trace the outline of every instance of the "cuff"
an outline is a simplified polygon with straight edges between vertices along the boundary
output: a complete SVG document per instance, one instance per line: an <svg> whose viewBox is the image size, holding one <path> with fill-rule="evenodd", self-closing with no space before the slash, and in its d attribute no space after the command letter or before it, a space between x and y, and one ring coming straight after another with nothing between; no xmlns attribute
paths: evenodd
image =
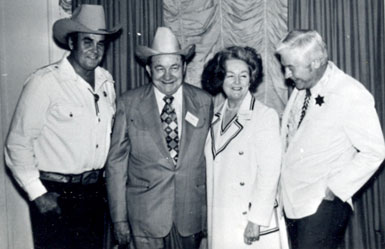
<svg viewBox="0 0 385 249"><path fill-rule="evenodd" d="M26 186L25 185L25 190L28 195L29 199L32 201L46 193L47 191L43 184L42 183L39 179L37 179Z"/></svg>

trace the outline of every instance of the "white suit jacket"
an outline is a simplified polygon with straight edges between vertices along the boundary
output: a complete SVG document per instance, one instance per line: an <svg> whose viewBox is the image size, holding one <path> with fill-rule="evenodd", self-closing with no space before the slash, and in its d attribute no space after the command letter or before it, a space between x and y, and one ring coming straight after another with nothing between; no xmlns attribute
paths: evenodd
<svg viewBox="0 0 385 249"><path fill-rule="evenodd" d="M306 114L299 128L286 148L290 113L299 92L296 88L290 98L282 118L281 132L283 149L283 154L281 178L281 195L285 212L289 218L301 218L314 214L325 195L325 191L328 187L341 200L351 202L351 198L367 181L379 167L385 156L384 139L372 96L362 84L337 68L333 63L329 62L328 68L323 77L311 91L311 97Z"/></svg>
<svg viewBox="0 0 385 249"><path fill-rule="evenodd" d="M249 92L241 106L236 120L229 126L224 129L227 131L221 131L221 126L224 110L223 106L227 104L227 100L214 115L212 126L206 144L205 152L207 165L208 228L210 248L230 248L231 243L246 246L243 241L243 233L248 220L263 226L271 226L265 229L277 230L276 221L272 219L273 210L280 170L281 150L279 131L279 121L277 113L272 109L267 107L258 101ZM279 243L278 233L276 233L275 240ZM223 134L220 139L219 133ZM225 243L226 239L231 241ZM237 246L231 248L241 248Z"/></svg>

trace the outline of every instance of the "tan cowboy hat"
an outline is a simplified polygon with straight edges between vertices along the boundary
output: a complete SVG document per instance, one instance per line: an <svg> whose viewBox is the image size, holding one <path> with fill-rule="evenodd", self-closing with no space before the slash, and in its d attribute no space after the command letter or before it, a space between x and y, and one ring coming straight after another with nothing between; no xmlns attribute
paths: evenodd
<svg viewBox="0 0 385 249"><path fill-rule="evenodd" d="M175 54L184 56L186 61L192 58L195 52L195 46L196 45L192 44L183 49L181 49L180 45L176 37L169 27L158 27L154 38L152 44L151 48L144 46L138 46L136 52L136 56L144 63L146 63L149 57L157 55L168 54Z"/></svg>
<svg viewBox="0 0 385 249"><path fill-rule="evenodd" d="M99 5L82 4L76 9L74 11L71 18L66 18L60 19L55 22L53 26L53 35L56 40L62 45L68 48L67 42L67 38L68 34L76 32L80 32L98 34L110 35L115 33L120 30L120 26L115 27L107 31L105 19L105 14L103 6Z"/></svg>

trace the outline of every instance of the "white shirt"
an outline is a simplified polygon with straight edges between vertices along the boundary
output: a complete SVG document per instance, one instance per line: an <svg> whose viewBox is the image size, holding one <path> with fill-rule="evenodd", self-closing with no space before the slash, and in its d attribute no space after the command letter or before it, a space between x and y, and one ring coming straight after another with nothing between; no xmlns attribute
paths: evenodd
<svg viewBox="0 0 385 249"><path fill-rule="evenodd" d="M181 85L176 92L172 95L174 99L171 105L174 107L177 116L178 130L178 134L179 140L180 140L182 132L182 117L183 93L183 85ZM161 92L154 85L154 91L159 112L159 116L161 114L165 104L165 101L162 99L166 96L165 94Z"/></svg>
<svg viewBox="0 0 385 249"><path fill-rule="evenodd" d="M384 139L379 120L374 105L373 97L362 84L337 68L333 63L329 62L328 68L323 77L311 91L312 95L307 112L300 126L291 139L283 156L281 176L281 195L286 215L290 218L296 219L305 217L314 214L325 196L325 192L328 187L339 199L351 202L352 196L363 186L379 167L385 156L385 150ZM302 91L295 89L289 100L282 119L281 135L284 145L287 141L289 116L295 105L294 100Z"/></svg>
<svg viewBox="0 0 385 249"><path fill-rule="evenodd" d="M47 192L39 179L39 170L67 174L76 174L95 169L99 169L104 166L109 149L113 115L115 111L115 99L114 82L110 74L105 70L99 67L95 68L95 91L80 76L76 74L71 64L65 58L58 62L38 70L27 79L14 115L6 143L5 152L6 162L20 185L27 193L31 201ZM93 93L99 95L98 105L99 113L97 114Z"/></svg>

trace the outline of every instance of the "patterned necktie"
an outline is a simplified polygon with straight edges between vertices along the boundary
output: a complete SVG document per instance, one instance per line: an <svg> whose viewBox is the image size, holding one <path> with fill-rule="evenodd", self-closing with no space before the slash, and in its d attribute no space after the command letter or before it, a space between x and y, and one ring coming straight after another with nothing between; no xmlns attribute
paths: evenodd
<svg viewBox="0 0 385 249"><path fill-rule="evenodd" d="M304 118L306 113L311 95L311 93L309 89L306 89L306 95L304 99L304 102L302 108L300 119L298 124L297 129L301 126L300 125Z"/></svg>
<svg viewBox="0 0 385 249"><path fill-rule="evenodd" d="M166 136L166 140L167 144L170 154L173 159L175 164L177 163L178 157L179 148L178 147L179 140L178 133L178 129L177 116L175 110L172 106L172 103L174 99L174 97L170 96L165 96L163 99L165 102L162 112L160 116Z"/></svg>

